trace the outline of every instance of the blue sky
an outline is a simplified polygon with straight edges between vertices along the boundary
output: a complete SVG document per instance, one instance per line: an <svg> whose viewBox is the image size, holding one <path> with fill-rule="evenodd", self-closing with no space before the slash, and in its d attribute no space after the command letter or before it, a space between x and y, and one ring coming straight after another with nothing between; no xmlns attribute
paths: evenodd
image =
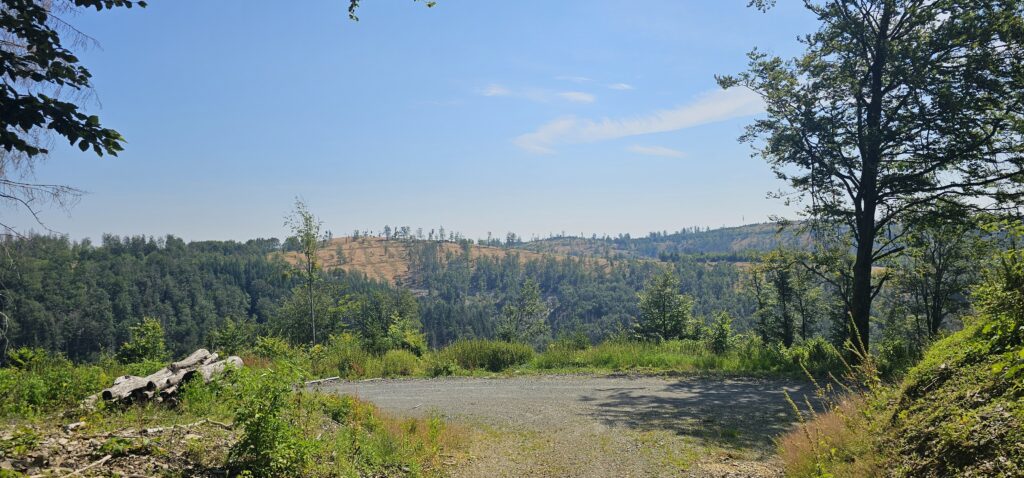
<svg viewBox="0 0 1024 478"><path fill-rule="evenodd" d="M285 235L283 219L296 196L302 196L336 236L391 225L431 228L441 225L474 238L513 231L527 237L552 233L640 234L697 225L714 227L764 221L771 215L789 213L780 201L764 197L782 185L737 137L761 107L748 92L717 90L713 74L740 72L752 46L789 57L800 51L795 37L813 30L813 19L792 2L765 14L746 8L746 1L440 0L435 8L404 0L365 0L358 23L346 20L344 1L154 0L148 8L105 13L85 11L71 19L77 27L95 37L103 47L79 55L92 71L99 103L91 108L128 139L125 152L117 159L101 159L59 146L34 172L39 182L72 184L89 192L68 214L56 209L43 210L48 227L76 238L98 238L101 233L175 235L190 239L239 239ZM7 211L3 219L29 229L31 221Z"/></svg>

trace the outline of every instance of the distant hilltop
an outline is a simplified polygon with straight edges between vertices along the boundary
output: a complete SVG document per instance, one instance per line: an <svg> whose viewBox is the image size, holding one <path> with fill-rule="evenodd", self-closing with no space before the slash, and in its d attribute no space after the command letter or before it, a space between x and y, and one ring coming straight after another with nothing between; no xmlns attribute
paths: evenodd
<svg viewBox="0 0 1024 478"><path fill-rule="evenodd" d="M676 254L716 256L716 260L744 262L753 255L782 245L791 246L807 245L806 239L773 223L763 223L715 229L691 229L668 233L652 233L642 237L632 237L626 234L615 237L575 237L563 236L507 243L479 241L464 239L438 241L412 238L386 238L373 235L333 238L321 246L318 255L320 266L329 271L336 270L362 274L369 279L396 285L415 287L420 269L428 262L436 261L442 264L467 253L472 266L481 259L501 261L513 258L523 263L549 258L560 259L573 258L590 262L592 266L604 268L616 260L655 260ZM287 250L278 254L290 263L297 263L300 257L298 252Z"/></svg>

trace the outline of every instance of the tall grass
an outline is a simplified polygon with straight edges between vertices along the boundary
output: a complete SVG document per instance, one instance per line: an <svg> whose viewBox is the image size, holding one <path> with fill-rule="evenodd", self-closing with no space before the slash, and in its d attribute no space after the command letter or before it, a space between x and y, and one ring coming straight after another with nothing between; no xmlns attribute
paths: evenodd
<svg viewBox="0 0 1024 478"><path fill-rule="evenodd" d="M880 475L885 466L875 448L874 435L878 433L864 416L869 406L863 396L851 395L832 405L829 409L813 415L793 430L778 438L777 443L786 476L799 477L817 477L830 476L838 478L854 478Z"/></svg>
<svg viewBox="0 0 1024 478"><path fill-rule="evenodd" d="M743 373L764 374L803 374L802 366L814 373L825 373L841 366L838 352L828 343L820 340L812 340L789 348L763 343L755 337L739 337L723 351L716 351L718 345L699 340L676 340L657 343L636 341L609 341L588 348L578 349L554 345L531 361L531 367L541 370L573 369L626 370L654 370L658 371Z"/></svg>
<svg viewBox="0 0 1024 478"><path fill-rule="evenodd" d="M442 362L453 362L463 369L470 371L479 370L485 370L493 372L499 372L515 366L527 364L533 358L535 354L532 348L525 344L486 340L460 340L443 349L436 354L435 360Z"/></svg>
<svg viewBox="0 0 1024 478"><path fill-rule="evenodd" d="M627 340L613 340L594 345L564 340L556 341L539 354L526 344L489 340L460 340L444 348L418 356L404 350L392 350L380 355L365 350L356 338L347 333L331 338L327 344L310 348L292 347L272 339L262 343L246 356L248 363L264 364L286 360L296 365L307 379L337 376L347 379L386 377L427 376L431 377L485 372L496 373L511 371L633 371L718 372L731 374L778 375L803 375L806 370L818 376L842 369L842 359L834 347L822 339L811 339L788 348L775 344L766 344L754 336L731 336L726 340L677 340L658 342Z"/></svg>

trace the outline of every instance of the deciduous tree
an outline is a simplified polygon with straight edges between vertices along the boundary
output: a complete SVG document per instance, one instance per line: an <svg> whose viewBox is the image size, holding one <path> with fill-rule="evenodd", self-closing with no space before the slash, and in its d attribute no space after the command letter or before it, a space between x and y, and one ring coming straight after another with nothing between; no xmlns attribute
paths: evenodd
<svg viewBox="0 0 1024 478"><path fill-rule="evenodd" d="M321 233L322 222L311 213L303 200L297 198L292 214L286 218L285 225L291 229L299 244L300 260L300 265L306 289L310 324L312 333L312 343L315 344L317 340L315 305L315 293L314 289L320 277L318 254L321 243L326 239Z"/></svg>
<svg viewBox="0 0 1024 478"><path fill-rule="evenodd" d="M964 197L977 208L999 209L1014 205L1022 196L1024 156L1024 4L1019 0L805 0L804 5L820 22L819 30L800 39L807 51L788 61L756 50L750 53L749 69L740 75L717 78L724 88L743 86L759 93L766 103L767 116L752 123L743 139L756 143L758 152L790 186L797 197L807 199L805 211L810 217L834 220L849 228L855 249L849 310L861 346L868 347L872 300L888 276L872 281L872 266L901 252L899 226L909 214L922 212L942 202ZM770 1L757 0L750 3L765 8Z"/></svg>
<svg viewBox="0 0 1024 478"><path fill-rule="evenodd" d="M653 278L639 294L639 302L640 316L637 322L635 331L637 336L646 340L668 340L684 338L695 338L698 334L692 316L693 299L680 293L680 282L678 277L670 271L666 271Z"/></svg>

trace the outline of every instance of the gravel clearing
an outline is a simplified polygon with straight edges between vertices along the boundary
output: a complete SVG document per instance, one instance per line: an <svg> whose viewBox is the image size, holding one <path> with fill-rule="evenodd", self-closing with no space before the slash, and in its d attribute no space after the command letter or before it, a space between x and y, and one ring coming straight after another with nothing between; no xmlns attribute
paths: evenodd
<svg viewBox="0 0 1024 478"><path fill-rule="evenodd" d="M373 402L387 412L400 415L439 415L452 422L465 424L472 430L469 457L452 470L453 477L505 476L510 477L634 477L667 476L724 477L781 477L772 439L792 426L796 418L783 392L787 392L799 403L813 395L813 388L804 381L782 379L680 378L616 376L525 376L510 378L464 378L377 380L354 382L331 382L317 386L324 391L354 395Z"/></svg>

